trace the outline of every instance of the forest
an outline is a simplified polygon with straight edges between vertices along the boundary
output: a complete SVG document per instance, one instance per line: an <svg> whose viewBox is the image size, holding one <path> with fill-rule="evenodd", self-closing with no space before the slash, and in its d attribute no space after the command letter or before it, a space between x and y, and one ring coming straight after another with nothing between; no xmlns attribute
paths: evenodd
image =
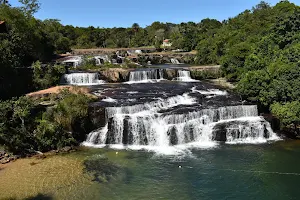
<svg viewBox="0 0 300 200"><path fill-rule="evenodd" d="M59 78L64 72L62 67L50 64L58 54L69 52L76 48L112 48L153 46L158 49L164 39L171 39L174 49L182 49L186 51L197 50L196 64L203 65L218 64L222 65L222 75L229 81L237 85L236 91L241 95L242 99L259 105L264 112L271 113L281 121L282 129L299 135L300 117L300 11L300 7L288 1L282 1L273 6L265 2L260 3L252 8L221 22L214 19L204 19L199 22L190 22L178 24L155 22L146 27L141 27L135 22L132 27L124 28L75 27L71 25L62 25L58 19L39 20L34 17L40 6L38 0L20 0L22 7L12 7L9 1L0 0L0 144L10 146L12 151L19 152L23 149L37 149L43 151L58 147L51 145L56 137L55 133L62 131L60 143L69 144L75 143L77 135L70 135L74 122L85 117L87 110L86 105L90 100L81 96L77 97L71 94L65 94L57 99L61 107L44 113L34 112L38 108L31 100L21 96L29 92L58 84ZM69 101L79 105L76 112L64 101ZM60 118L63 112L68 113L69 121L63 122ZM46 63L45 69L41 69L41 63ZM45 134L52 137L44 139ZM25 139L29 144L22 144Z"/></svg>

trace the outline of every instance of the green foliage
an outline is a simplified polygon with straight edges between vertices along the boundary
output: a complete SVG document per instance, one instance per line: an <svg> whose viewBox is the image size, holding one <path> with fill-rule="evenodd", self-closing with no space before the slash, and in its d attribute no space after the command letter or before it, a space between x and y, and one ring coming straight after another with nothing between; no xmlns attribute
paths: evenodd
<svg viewBox="0 0 300 200"><path fill-rule="evenodd" d="M40 120L39 123L34 131L34 135L37 145L37 149L42 152L49 151L54 149L58 149L62 148L66 146L76 145L77 141L73 138L72 133L65 131L61 125L45 120Z"/></svg>
<svg viewBox="0 0 300 200"><path fill-rule="evenodd" d="M191 73L191 77L194 79L199 80L212 79L216 79L221 77L221 73L219 71L215 71L211 70L213 71L206 70L202 71L192 70Z"/></svg>
<svg viewBox="0 0 300 200"><path fill-rule="evenodd" d="M36 89L44 89L48 88L52 86L58 85L60 83L60 79L63 74L65 74L65 70L66 71L64 66L56 65L46 65L42 66L42 64L38 61L34 63L33 62L32 68L33 66L33 80Z"/></svg>
<svg viewBox="0 0 300 200"><path fill-rule="evenodd" d="M28 17L18 8L9 7L5 5L0 5L1 20L5 21L7 31L3 33L0 33L0 99L8 99L14 96L19 96L33 89L30 69L28 67L37 60L44 62L52 59L54 49L52 44L48 40L47 34L44 31L45 25L32 17Z"/></svg>
<svg viewBox="0 0 300 200"><path fill-rule="evenodd" d="M270 82L270 78L268 73L264 70L258 70L256 71L251 71L245 74L245 75L240 81L237 88L238 92L245 98L251 101L256 102L262 102L263 104L267 104L270 102L264 102L269 100L266 97L266 93L267 93Z"/></svg>
<svg viewBox="0 0 300 200"><path fill-rule="evenodd" d="M294 129L298 129L299 119L300 83L300 75L299 54L300 48L299 44L300 16L300 8L297 6L287 1L283 1L272 7L262 3L255 7L252 11L245 12L227 22L220 30L226 36L227 34L232 37L227 39L225 50L220 58L223 71L228 79L232 81L238 81L237 91L246 99L263 105L270 109L281 121L283 127L289 127L294 124ZM251 24L258 29L253 31L247 29L248 24ZM231 42L233 37L236 43ZM219 40L217 36L214 40Z"/></svg>
<svg viewBox="0 0 300 200"><path fill-rule="evenodd" d="M86 134L90 132L92 127L89 120L88 115L88 105L93 99L81 93L77 94L73 94L65 90L61 95L61 99L54 108L50 109L45 117L48 121L53 121L59 125L65 130L72 133L73 137L78 141L82 141Z"/></svg>
<svg viewBox="0 0 300 200"><path fill-rule="evenodd" d="M40 5L38 0L19 0L20 3L24 5L21 8L21 9L27 16L31 16L37 12L40 8Z"/></svg>
<svg viewBox="0 0 300 200"><path fill-rule="evenodd" d="M42 151L42 152L61 148L65 146L77 145L85 139L85 135L90 132L93 127L92 126L88 116L88 105L92 100L91 98L83 94L72 94L66 91L62 93L55 107L44 108L29 98L25 97L6 101L0 101L0 145L4 145L6 149L17 154L23 154L32 153L36 151Z"/></svg>
<svg viewBox="0 0 300 200"><path fill-rule="evenodd" d="M34 143L32 131L34 126L36 125L34 118L31 116L34 109L34 105L32 101L25 97L21 97L20 99L0 102L0 114L1 112L0 119L1 123L0 124L0 139L1 145L3 145L10 151L17 153L21 153L25 151L27 152L33 149L30 144Z"/></svg>
<svg viewBox="0 0 300 200"><path fill-rule="evenodd" d="M276 103L271 106L272 113L277 116L280 120L282 124L283 127L294 125L295 130L296 129L299 129L300 121L300 101L294 101L284 104Z"/></svg>

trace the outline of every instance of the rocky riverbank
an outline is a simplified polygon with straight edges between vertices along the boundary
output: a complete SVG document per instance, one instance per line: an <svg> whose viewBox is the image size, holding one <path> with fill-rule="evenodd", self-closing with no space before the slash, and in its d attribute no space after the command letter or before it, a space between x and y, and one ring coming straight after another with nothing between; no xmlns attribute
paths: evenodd
<svg viewBox="0 0 300 200"><path fill-rule="evenodd" d="M66 147L57 150L53 150L48 152L43 153L39 152L37 152L23 156L24 159L24 157L33 157L39 159L43 159L49 156L51 156L61 154L69 153L77 151L77 147L66 146ZM17 160L17 159L21 158L23 157L22 156L16 155L14 155L8 152L4 151L0 151L0 164L4 165Z"/></svg>
<svg viewBox="0 0 300 200"><path fill-rule="evenodd" d="M18 159L19 158L21 157L19 156L13 155L5 151L0 151L0 164L6 164L12 161L14 161Z"/></svg>

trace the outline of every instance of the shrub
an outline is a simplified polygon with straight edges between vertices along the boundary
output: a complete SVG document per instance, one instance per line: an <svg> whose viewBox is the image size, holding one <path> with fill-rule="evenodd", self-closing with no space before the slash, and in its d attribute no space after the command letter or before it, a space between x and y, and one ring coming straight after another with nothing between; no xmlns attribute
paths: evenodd
<svg viewBox="0 0 300 200"><path fill-rule="evenodd" d="M7 101L0 101L0 145L3 145L8 150L16 154L22 154L22 155L39 151L47 151L64 147L64 146L77 145L85 139L86 134L90 132L93 127L88 115L88 106L92 99L83 94L73 94L69 92L63 91L58 100L56 106L50 107L46 109L27 97L20 97L20 98Z"/></svg>
<svg viewBox="0 0 300 200"><path fill-rule="evenodd" d="M50 65L50 64L42 66L42 64L38 61L34 63L33 62L32 68L33 66L33 81L36 89L45 89L54 86L58 85L60 82L61 77L66 71L65 67L60 65Z"/></svg>
<svg viewBox="0 0 300 200"><path fill-rule="evenodd" d="M194 70L196 71L191 71L191 77L194 79L198 80L213 79L219 78L221 77L221 73L218 71L198 71Z"/></svg>

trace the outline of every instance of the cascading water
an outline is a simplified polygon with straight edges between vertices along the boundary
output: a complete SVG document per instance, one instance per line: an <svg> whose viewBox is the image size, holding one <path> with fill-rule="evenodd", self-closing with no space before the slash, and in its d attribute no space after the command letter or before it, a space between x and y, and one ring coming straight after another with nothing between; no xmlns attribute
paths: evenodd
<svg viewBox="0 0 300 200"><path fill-rule="evenodd" d="M174 80L180 81L183 82L198 82L198 81L191 78L191 72L186 70L178 70L177 72L177 76Z"/></svg>
<svg viewBox="0 0 300 200"><path fill-rule="evenodd" d="M155 69L151 70L135 71L130 72L129 78L129 82L126 83L144 83L153 82L157 82L161 80L163 80L163 70L161 69Z"/></svg>
<svg viewBox="0 0 300 200"><path fill-rule="evenodd" d="M160 149L169 148L175 146L187 147L191 145L200 147L215 144L215 141L222 141L230 143L254 143L277 139L276 135L272 130L269 123L262 118L258 116L257 106L241 105L199 110L194 112L180 113L172 112L176 108L184 107L198 104L197 99L187 94L167 98L152 102L130 106L116 107L107 107L105 111L106 117L106 124L104 128L90 133L84 144L88 146L101 145L99 146L114 145L132 147L141 147L151 149L157 148Z"/></svg>
<svg viewBox="0 0 300 200"><path fill-rule="evenodd" d="M109 59L108 55L103 55L101 56L95 56L94 58L96 62L96 65L102 65L106 63L111 63L110 59Z"/></svg>
<svg viewBox="0 0 300 200"><path fill-rule="evenodd" d="M104 81L99 79L99 74L97 73L72 73L70 74L66 74L62 77L62 81L61 82L65 84L76 85L97 85L106 83Z"/></svg>
<svg viewBox="0 0 300 200"><path fill-rule="evenodd" d="M171 58L171 63L177 65L182 64L175 58Z"/></svg>

